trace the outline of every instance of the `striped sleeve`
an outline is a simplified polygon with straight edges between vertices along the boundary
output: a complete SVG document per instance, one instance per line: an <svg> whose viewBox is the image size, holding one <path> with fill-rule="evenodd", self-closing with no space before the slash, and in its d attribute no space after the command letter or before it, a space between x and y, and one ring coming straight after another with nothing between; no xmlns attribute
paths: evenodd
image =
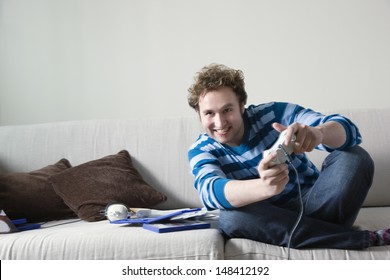
<svg viewBox="0 0 390 280"><path fill-rule="evenodd" d="M194 185L203 204L208 210L217 209L231 209L233 208L230 203L225 199L224 190L226 184L229 180L221 169L218 159L210 153L202 150L200 147L192 146L188 152L188 156L191 169L195 179Z"/></svg>
<svg viewBox="0 0 390 280"><path fill-rule="evenodd" d="M336 150L342 150L353 146L358 145L362 142L362 138L358 128L351 120L346 117L342 115L338 114L325 115L314 111L310 109L304 108L298 105L293 104L285 105L285 112L284 117L288 116L289 120L288 124L292 124L293 122L297 122L311 126L317 126L330 121L334 121L340 123L344 128L346 132L347 138L345 143L340 147L335 149L321 144L317 148L321 150L325 150L329 152Z"/></svg>

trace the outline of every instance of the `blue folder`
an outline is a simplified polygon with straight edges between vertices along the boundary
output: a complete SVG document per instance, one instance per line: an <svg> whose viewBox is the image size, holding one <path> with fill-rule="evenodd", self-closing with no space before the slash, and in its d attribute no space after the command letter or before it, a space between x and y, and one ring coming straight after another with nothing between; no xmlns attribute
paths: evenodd
<svg viewBox="0 0 390 280"><path fill-rule="evenodd" d="M164 215L156 217L146 218L130 218L112 221L110 221L110 223L117 224L147 224L154 223L159 221L168 220L174 217L185 214L193 212L199 211L202 209L200 208L194 208L190 209L184 209L169 213L169 214Z"/></svg>

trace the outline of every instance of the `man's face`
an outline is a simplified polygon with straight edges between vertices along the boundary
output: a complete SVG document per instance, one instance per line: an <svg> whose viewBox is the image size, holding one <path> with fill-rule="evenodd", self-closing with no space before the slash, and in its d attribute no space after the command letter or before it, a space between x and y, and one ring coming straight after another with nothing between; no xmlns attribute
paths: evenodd
<svg viewBox="0 0 390 280"><path fill-rule="evenodd" d="M199 113L202 125L206 133L215 140L223 144L226 144L230 146L236 146L240 145L244 134L244 125L242 116L244 109L244 104L240 105L237 97L231 88L223 87L217 90L208 92L199 98Z"/></svg>

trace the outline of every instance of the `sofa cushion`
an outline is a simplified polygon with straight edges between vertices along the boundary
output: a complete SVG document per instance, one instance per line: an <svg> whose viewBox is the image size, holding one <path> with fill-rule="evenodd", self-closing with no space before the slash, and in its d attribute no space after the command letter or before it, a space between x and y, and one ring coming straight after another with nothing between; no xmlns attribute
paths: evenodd
<svg viewBox="0 0 390 280"><path fill-rule="evenodd" d="M115 203L122 203L130 207L151 207L168 199L165 194L161 193L144 181L140 174L134 167L129 153L125 149L116 154L107 156L99 159L90 161L71 168L59 174L52 176L50 180L56 193L63 198L64 202L82 219L88 221L98 221L106 218L101 212L108 204Z"/></svg>
<svg viewBox="0 0 390 280"><path fill-rule="evenodd" d="M310 260L374 260L384 260L389 259L389 246L376 246L361 250L327 249L320 249L316 248L310 249L291 249L291 259ZM265 260L283 260L287 259L287 248L268 244L247 239L232 238L226 241L225 246L225 259L234 260L262 259ZM356 220L354 226L363 230L375 230L388 228L390 223L390 207L363 207L360 211Z"/></svg>
<svg viewBox="0 0 390 280"><path fill-rule="evenodd" d="M76 217L75 213L71 210L55 192L47 179L52 175L57 174L72 167L67 159L62 159L56 163L31 172L21 172L0 174L0 208L4 210L10 219L26 218L30 222L39 222L67 218Z"/></svg>
<svg viewBox="0 0 390 280"><path fill-rule="evenodd" d="M7 234L0 237L0 260L7 260L15 259L28 260L123 260L127 262L131 260L196 260L223 259L224 251L224 239L217 229L203 229L174 232L160 234L146 230L139 226L127 226L111 224L107 221L102 221L91 223L82 220L50 221L37 230L26 231L19 234ZM128 277L133 279L138 277Z"/></svg>

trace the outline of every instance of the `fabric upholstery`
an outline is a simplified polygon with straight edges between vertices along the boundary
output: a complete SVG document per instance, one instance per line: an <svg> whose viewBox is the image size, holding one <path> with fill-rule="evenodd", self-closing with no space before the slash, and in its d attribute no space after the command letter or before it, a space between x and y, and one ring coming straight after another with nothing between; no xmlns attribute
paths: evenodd
<svg viewBox="0 0 390 280"><path fill-rule="evenodd" d="M71 210L55 192L49 181L50 176L54 175L71 168L70 162L66 159L60 159L57 163L29 172L16 172L0 174L0 208L4 210L7 215L10 219L15 219L26 218L28 222L38 222L75 217L75 213Z"/></svg>
<svg viewBox="0 0 390 280"><path fill-rule="evenodd" d="M108 204L115 203L122 203L129 207L139 207L150 208L166 200L165 194L161 193L145 182L140 174L133 166L130 155L125 149L116 154L103 157L103 158L87 162L74 167L50 177L50 181L55 191L74 212L82 219L88 221L98 221L106 218L101 212Z"/></svg>

